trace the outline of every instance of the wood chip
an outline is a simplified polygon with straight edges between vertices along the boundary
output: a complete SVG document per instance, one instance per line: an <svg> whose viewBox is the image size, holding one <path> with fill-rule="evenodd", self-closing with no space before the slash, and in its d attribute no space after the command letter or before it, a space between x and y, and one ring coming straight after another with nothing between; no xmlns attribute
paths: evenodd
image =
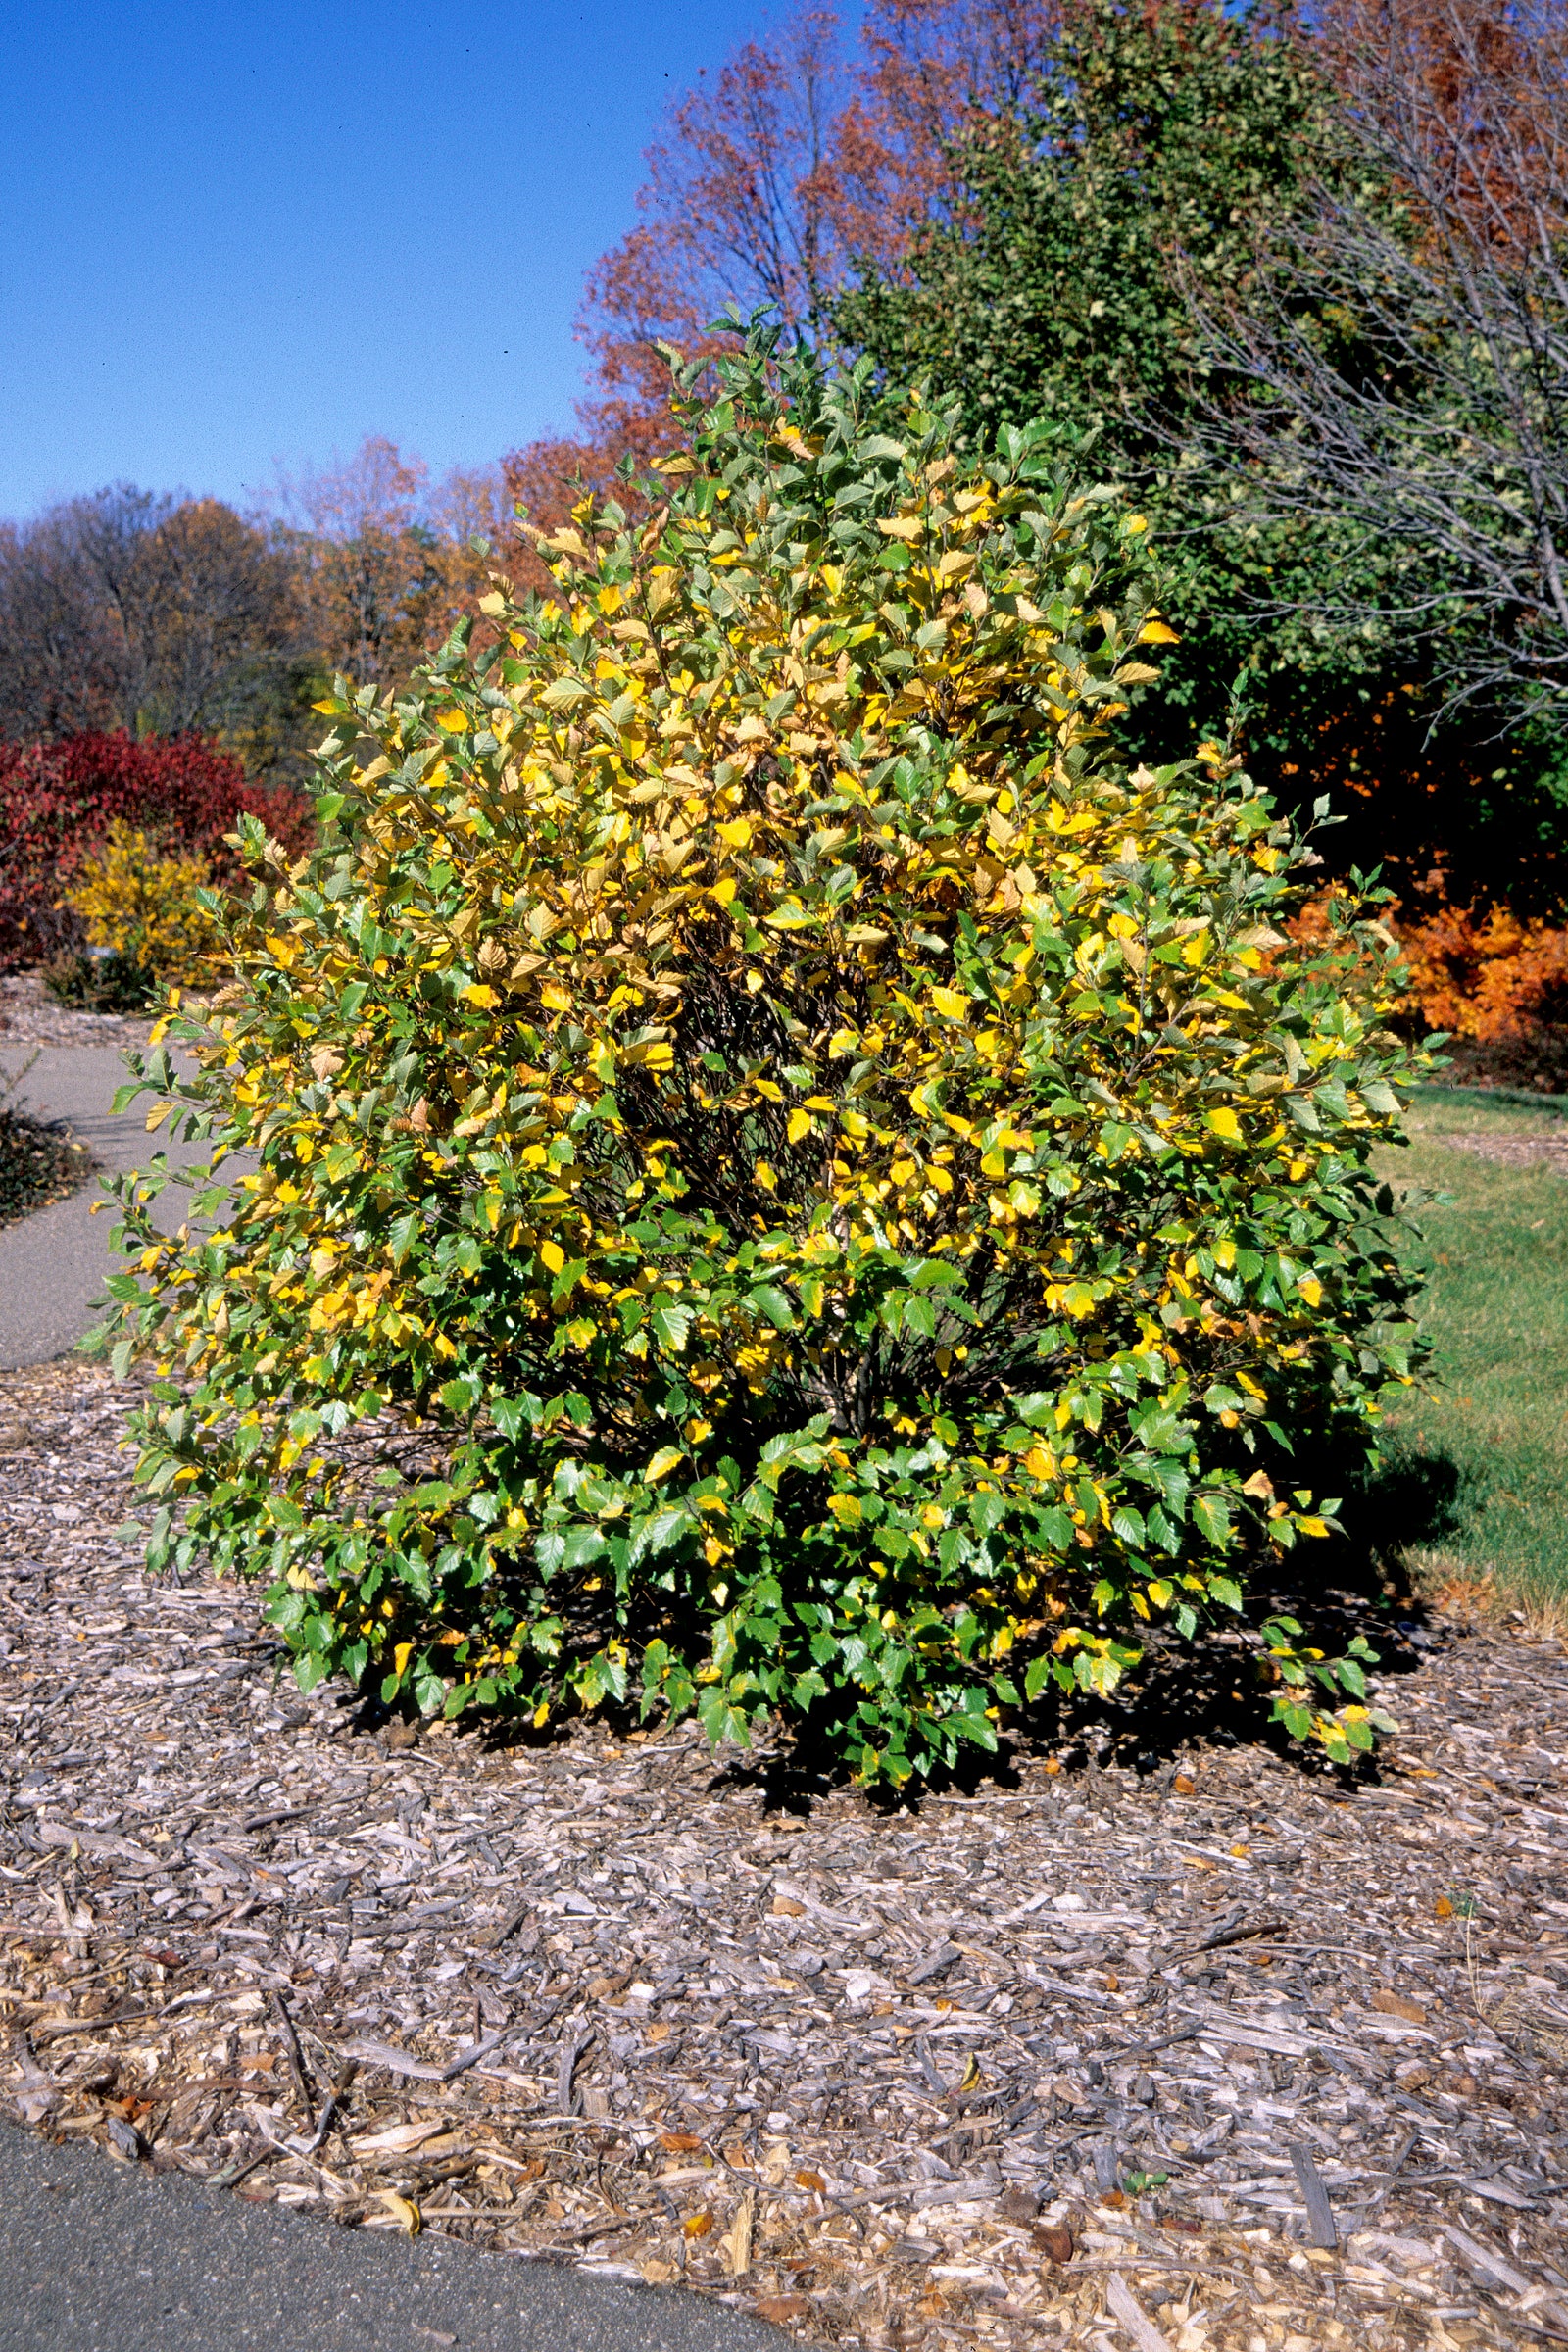
<svg viewBox="0 0 1568 2352"><path fill-rule="evenodd" d="M1568 2103L1557 2044L1568 2000L1568 1686L1560 1644L1446 1626L1368 1629L1389 1661L1376 1694L1403 1728L1365 1788L1253 1745L1189 1736L1194 1700L1179 1659L1099 1706L1067 1711L1047 1749L1015 1748L1007 1779L876 1808L851 1788L808 1785L787 1745L714 1758L691 1726L629 1740L590 1722L539 1746L482 1727L381 1725L330 1683L302 1698L277 1670L253 1589L152 1581L120 1527L136 1502L120 1437L137 1392L74 1362L0 1377L0 2107L61 2134L132 2133L155 2161L371 2227L405 2227L393 2198L466 2243L599 2265L746 2302L809 2342L917 2352L1115 2341L1148 2352L1109 2281L1170 2352L1247 2352L1253 2339L1386 2352L1505 2345L1559 2330ZM1303 2245L1315 2179L1347 2246Z"/></svg>

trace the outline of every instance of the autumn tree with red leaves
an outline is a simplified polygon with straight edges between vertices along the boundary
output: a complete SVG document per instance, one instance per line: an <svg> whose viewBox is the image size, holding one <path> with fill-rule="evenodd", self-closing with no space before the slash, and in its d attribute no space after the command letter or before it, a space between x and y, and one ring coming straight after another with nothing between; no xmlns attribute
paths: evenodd
<svg viewBox="0 0 1568 2352"><path fill-rule="evenodd" d="M966 122L1019 105L1040 71L1060 13L1058 0L871 0L855 49L831 9L806 5L772 37L752 39L676 104L648 154L636 226L591 270L578 334L593 357L592 388L580 407L583 437L535 442L505 460L507 486L540 523L555 523L586 489L607 495L624 456L643 462L671 439L668 369L659 345L671 342L690 354L734 347L737 338L713 332L713 321L733 303L743 315L770 306L792 334L832 349L834 302L866 262L893 269L922 223L955 202L954 145Z"/></svg>

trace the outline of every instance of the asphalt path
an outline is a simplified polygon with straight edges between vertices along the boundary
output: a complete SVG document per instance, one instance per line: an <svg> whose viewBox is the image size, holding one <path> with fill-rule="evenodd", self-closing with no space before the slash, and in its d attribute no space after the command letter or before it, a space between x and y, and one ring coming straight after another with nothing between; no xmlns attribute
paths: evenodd
<svg viewBox="0 0 1568 2352"><path fill-rule="evenodd" d="M105 1198L95 1178L72 1196L0 1230L0 1371L45 1362L66 1352L92 1327L105 1295L103 1283L116 1264L108 1240L118 1218L113 1201L93 1214L93 1203ZM130 1076L119 1048L97 1045L45 1047L34 1050L0 1042L0 1072L21 1080L10 1100L17 1108L45 1123L58 1123L89 1150L104 1174L145 1165L161 1147L177 1167L201 1164L200 1146L168 1146L163 1136L149 1136L144 1123L150 1097L118 1117L110 1108L115 1092ZM154 1213L163 1230L174 1231L185 1213L190 1195L176 1186L163 1197Z"/></svg>
<svg viewBox="0 0 1568 2352"><path fill-rule="evenodd" d="M654 2289L541 2262L477 2252L453 2240L349 2229L137 2165L112 2161L95 2148L51 2143L32 2132L0 2124L0 2352L426 2352L443 2344L465 2352L785 2352L790 2339L770 2326L681 2289Z"/></svg>

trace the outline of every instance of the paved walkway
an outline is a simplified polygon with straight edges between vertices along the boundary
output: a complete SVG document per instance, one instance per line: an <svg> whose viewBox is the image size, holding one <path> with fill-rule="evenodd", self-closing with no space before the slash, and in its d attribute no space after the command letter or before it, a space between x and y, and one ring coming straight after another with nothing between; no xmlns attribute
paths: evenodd
<svg viewBox="0 0 1568 2352"><path fill-rule="evenodd" d="M0 1371L44 1362L69 1350L96 1321L94 1309L114 1261L108 1239L117 1219L113 1204L93 1215L92 1203L105 1198L95 1178L73 1196L0 1230ZM13 1099L16 1107L42 1121L59 1121L91 1150L103 1172L144 1165L164 1141L145 1132L147 1102L117 1117L109 1108L116 1090L130 1076L119 1049L100 1045L41 1047ZM0 1070L11 1077L25 1069L34 1050L0 1040ZM170 1232L178 1227L190 1196L176 1188L160 1203L159 1222ZM200 1164L200 1147L173 1147L174 1164Z"/></svg>
<svg viewBox="0 0 1568 2352"><path fill-rule="evenodd" d="M655 2290L556 2266L474 2252L450 2240L348 2230L106 2157L98 2149L51 2144L33 2132L0 2125L0 2352L426 2352L443 2344L466 2352L788 2352L780 2330L688 2292Z"/></svg>

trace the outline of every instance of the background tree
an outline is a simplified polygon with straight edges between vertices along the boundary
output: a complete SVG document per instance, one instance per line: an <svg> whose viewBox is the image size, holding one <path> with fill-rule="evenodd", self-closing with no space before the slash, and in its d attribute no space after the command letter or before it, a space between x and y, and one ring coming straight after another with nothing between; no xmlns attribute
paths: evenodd
<svg viewBox="0 0 1568 2352"><path fill-rule="evenodd" d="M351 460L279 482L268 505L286 534L315 662L327 677L340 672L360 685L400 686L482 589L489 550L506 544L510 528L509 502L500 472L455 472L432 489L427 465L383 436L368 435Z"/></svg>
<svg viewBox="0 0 1568 2352"><path fill-rule="evenodd" d="M669 340L690 354L734 349L738 339L710 329L728 304L745 314L769 303L788 329L809 343L833 344L832 302L852 280L857 254L895 264L920 223L952 202L951 145L959 123L1020 100L1060 14L1057 0L871 0L853 44L832 10L807 5L768 37L751 40L672 108L664 129L648 151L636 227L590 271L578 333L592 356L591 387L579 409L583 434L534 442L505 460L507 486L539 523L553 527L586 489L607 493L623 457L643 463L668 445L667 371L658 344Z"/></svg>
<svg viewBox="0 0 1568 2352"><path fill-rule="evenodd" d="M1241 399L1230 406L1231 447L1211 427L1216 365L1235 364L1212 321L1247 322L1267 291L1259 254L1287 252L1315 209L1390 183L1386 168L1348 127L1355 53L1344 26L1312 32L1272 5L1231 12L1202 0L1163 0L1137 10L1086 0L1047 42L1043 71L1023 108L973 115L952 148L956 199L928 220L899 262L869 263L835 314L845 342L870 350L893 385L926 377L962 404L972 435L1044 415L1082 446L1093 436L1097 468L1140 485L1166 544L1185 551L1170 592L1185 641L1171 665L1161 723L1166 753L1190 747L1241 684L1251 763L1288 805L1308 808L1326 790L1349 821L1325 839L1339 868L1389 864L1408 904L1441 894L1448 875L1541 912L1562 896L1562 804L1556 746L1537 732L1499 741L1495 715L1432 730L1444 700L1437 652L1392 611L1385 587L1395 564L1433 580L1437 550L1414 513L1366 530L1294 474L1294 500L1258 501L1247 434L1280 424ZM1295 283L1297 335L1352 362L1362 337L1342 271L1332 285Z"/></svg>
<svg viewBox="0 0 1568 2352"><path fill-rule="evenodd" d="M1205 305L1204 328L1234 395L1207 412L1206 451L1249 486L1240 514L1249 521L1329 516L1354 559L1313 582L1312 607L1335 630L1398 630L1426 645L1446 694L1514 719L1568 707L1568 16L1558 0L1506 9L1494 0L1347 0L1329 16L1323 40L1345 99L1337 124L1349 167L1312 180L1308 218L1269 250L1245 304Z"/></svg>
<svg viewBox="0 0 1568 2352"><path fill-rule="evenodd" d="M292 738L310 654L292 563L272 536L217 500L176 500L122 485L51 510L32 524L0 531L0 733L12 741L55 741L77 731L122 728L131 735L202 733L219 737L257 769L274 766Z"/></svg>

